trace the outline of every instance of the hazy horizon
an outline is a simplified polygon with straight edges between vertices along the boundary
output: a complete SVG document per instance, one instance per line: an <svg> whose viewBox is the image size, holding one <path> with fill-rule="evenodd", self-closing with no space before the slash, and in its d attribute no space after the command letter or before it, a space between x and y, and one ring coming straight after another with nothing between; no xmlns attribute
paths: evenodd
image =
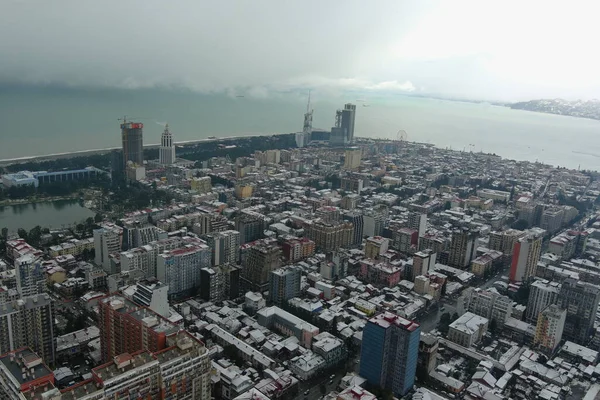
<svg viewBox="0 0 600 400"><path fill-rule="evenodd" d="M86 88L166 88L191 90L197 93L239 95L255 98L275 97L279 94L312 89L315 97L333 98L357 92L366 97L399 93L487 101L518 101L543 98L586 99L600 98L600 57L593 51L600 27L595 21L600 5L591 1L573 1L566 5L535 0L524 2L512 0L496 3L469 0L413 2L386 0L373 4L355 0L326 3L315 0L296 2L231 0L227 2L185 0L169 3L157 0L82 2L74 0L8 0L3 2L0 17L0 84Z"/></svg>

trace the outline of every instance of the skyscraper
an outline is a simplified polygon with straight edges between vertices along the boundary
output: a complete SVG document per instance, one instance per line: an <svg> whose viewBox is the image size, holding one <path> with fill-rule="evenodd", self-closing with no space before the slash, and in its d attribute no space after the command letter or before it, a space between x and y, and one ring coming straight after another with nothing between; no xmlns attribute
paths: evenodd
<svg viewBox="0 0 600 400"><path fill-rule="evenodd" d="M365 378L371 384L392 391L394 395L400 397L406 395L414 384L418 355L420 336L420 325L391 313L386 312L369 320L364 329L361 353L360 368L360 375Z"/></svg>
<svg viewBox="0 0 600 400"><path fill-rule="evenodd" d="M342 111L341 128L345 130L346 136L346 142L351 144L354 140L354 131L355 121L356 105L350 103L346 103Z"/></svg>
<svg viewBox="0 0 600 400"><path fill-rule="evenodd" d="M159 151L159 160L160 164L165 165L170 165L174 163L176 158L175 147L173 140L173 136L168 127L167 123L161 137L161 145Z"/></svg>
<svg viewBox="0 0 600 400"><path fill-rule="evenodd" d="M201 268L210 267L211 261L211 255L210 248L204 244L191 244L184 247L160 254L157 261L157 278L162 282L169 286L169 299L182 297L191 295L194 291L200 287Z"/></svg>
<svg viewBox="0 0 600 400"><path fill-rule="evenodd" d="M46 282L44 269L42 266L42 259L35 255L30 253L18 258L15 262L15 266L17 290L21 296L30 296L45 292Z"/></svg>
<svg viewBox="0 0 600 400"><path fill-rule="evenodd" d="M537 264L540 259L542 244L542 237L531 233L524 237L520 238L514 245L512 262L509 274L509 278L511 282L521 282L535 275Z"/></svg>
<svg viewBox="0 0 600 400"><path fill-rule="evenodd" d="M453 231L449 256L449 265L454 267L463 269L469 266L474 257L475 252L477 245L478 234L465 228Z"/></svg>
<svg viewBox="0 0 600 400"><path fill-rule="evenodd" d="M128 162L131 161L137 165L143 165L143 123L127 122L125 117L121 125L123 156L123 169L125 170Z"/></svg>
<svg viewBox="0 0 600 400"><path fill-rule="evenodd" d="M563 335L566 339L585 346L592 332L598 306L600 302L600 287L589 283L578 281L569 277L562 284L558 300L560 307L567 310L567 313Z"/></svg>

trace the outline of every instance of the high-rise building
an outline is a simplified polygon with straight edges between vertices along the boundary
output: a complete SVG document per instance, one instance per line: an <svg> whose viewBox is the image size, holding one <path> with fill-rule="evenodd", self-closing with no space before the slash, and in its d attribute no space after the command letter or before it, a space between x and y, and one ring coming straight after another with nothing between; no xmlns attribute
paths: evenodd
<svg viewBox="0 0 600 400"><path fill-rule="evenodd" d="M418 231L419 237L422 237L425 233L427 229L427 215L419 212L410 212L408 216L408 228Z"/></svg>
<svg viewBox="0 0 600 400"><path fill-rule="evenodd" d="M93 231L95 255L95 264L103 267L105 271L109 272L111 268L109 255L120 251L122 247L122 242L123 228L113 224L106 223L99 229Z"/></svg>
<svg viewBox="0 0 600 400"><path fill-rule="evenodd" d="M317 221L310 224L307 229L306 236L315 242L317 248L324 252L337 250L344 247L348 247L352 244L353 238L354 228L351 223L346 222L342 223L326 223L319 221Z"/></svg>
<svg viewBox="0 0 600 400"><path fill-rule="evenodd" d="M246 212L242 211L235 221L235 228L240 234L240 244L243 244L257 240L263 237L264 231L266 228L265 218L262 214L254 212Z"/></svg>
<svg viewBox="0 0 600 400"><path fill-rule="evenodd" d="M16 259L15 263L16 285L18 293L22 296L30 296L45 292L46 284L45 272L42 266L42 259L37 256L33 253L29 253Z"/></svg>
<svg viewBox="0 0 600 400"><path fill-rule="evenodd" d="M233 230L228 230L220 232L215 232L205 235L202 237L210 248L212 253L211 258L212 264L210 265L216 266L228 263L236 264L239 259L240 245L240 232Z"/></svg>
<svg viewBox="0 0 600 400"><path fill-rule="evenodd" d="M168 238L167 232L147 222L133 221L129 221L124 224L123 229L122 250L126 250L143 246L151 242Z"/></svg>
<svg viewBox="0 0 600 400"><path fill-rule="evenodd" d="M413 229L407 228L400 228L400 229L392 233L393 244L393 248L398 251L408 254L414 253L417 248L419 238L418 231Z"/></svg>
<svg viewBox="0 0 600 400"><path fill-rule="evenodd" d="M529 296L527 304L526 315L526 322L530 324L536 324L540 313L551 304L557 304L561 286L559 283L545 280L536 280L531 283Z"/></svg>
<svg viewBox="0 0 600 400"><path fill-rule="evenodd" d="M513 256L509 276L509 280L512 282L519 282L527 280L531 277L535 276L537 264L539 262L542 248L542 237L533 233L529 233L528 235L519 239L514 245Z"/></svg>
<svg viewBox="0 0 600 400"><path fill-rule="evenodd" d="M198 222L193 225L192 229L195 234L200 235L204 235L209 233L223 231L228 229L228 222L227 217L216 213L201 213L198 218Z"/></svg>
<svg viewBox="0 0 600 400"><path fill-rule="evenodd" d="M314 255L315 253L315 242L307 238L303 237L304 238L288 238L283 240L281 244L284 256L287 260L291 262L295 262Z"/></svg>
<svg viewBox="0 0 600 400"><path fill-rule="evenodd" d="M362 151L359 147L353 147L345 150L345 154L344 169L353 170L358 169L361 163Z"/></svg>
<svg viewBox="0 0 600 400"><path fill-rule="evenodd" d="M121 271L127 271L138 270L142 271L146 277L157 277L157 272L158 256L164 252L176 249L189 243L178 237L171 237L173 238L164 239L149 243L149 244L120 253Z"/></svg>
<svg viewBox="0 0 600 400"><path fill-rule="evenodd" d="M232 264L223 264L223 265L201 269L201 283L200 294L203 299L207 301L216 302L231 299L238 299L240 291L240 268Z"/></svg>
<svg viewBox="0 0 600 400"><path fill-rule="evenodd" d="M384 254L388 251L389 243L389 239L379 236L371 237L366 239L365 250L365 257L372 259L378 259L380 255Z"/></svg>
<svg viewBox="0 0 600 400"><path fill-rule="evenodd" d="M540 226L543 229L551 233L558 231L562 226L564 218L564 209L559 207L548 207L542 212Z"/></svg>
<svg viewBox="0 0 600 400"><path fill-rule="evenodd" d="M513 252L514 245L518 240L526 235L526 233L522 231L514 229L509 229L504 231L495 231L490 233L489 244L489 249L494 250L501 251L504 255L508 256L512 256Z"/></svg>
<svg viewBox="0 0 600 400"><path fill-rule="evenodd" d="M171 165L175 163L176 157L176 149L173 140L173 136L169 129L167 123L161 137L161 144L159 150L159 163L163 165Z"/></svg>
<svg viewBox="0 0 600 400"><path fill-rule="evenodd" d="M100 338L102 361L107 362L120 354L127 353L132 354L142 350L157 352L166 348L167 338L177 334L179 327L151 310L140 306L120 295L110 295L102 298L98 301Z"/></svg>
<svg viewBox="0 0 600 400"><path fill-rule="evenodd" d="M370 319L363 330L363 335L360 364L360 375L366 379L371 384L391 391L395 396L400 397L406 395L414 385L418 356L420 337L420 325L391 313L386 312Z"/></svg>
<svg viewBox="0 0 600 400"><path fill-rule="evenodd" d="M12 302L7 302L0 305L0 354L26 347L30 348L43 358L45 363L54 364L55 356L53 303L48 294L44 293L19 299Z"/></svg>
<svg viewBox="0 0 600 400"><path fill-rule="evenodd" d="M567 313L563 335L566 339L582 345L586 345L592 332L597 310L600 300L600 287L589 283L578 281L569 277L562 284L559 296L558 305L562 308L567 310Z"/></svg>
<svg viewBox="0 0 600 400"><path fill-rule="evenodd" d="M353 233L352 238L351 245L356 246L361 246L363 238L364 220L363 213L355 211L351 211L343 214L343 220L351 223L353 227Z"/></svg>
<svg viewBox="0 0 600 400"><path fill-rule="evenodd" d="M270 288L269 292L273 303L279 306L283 306L287 301L295 297L298 297L300 293L301 273L300 269L294 266L289 266L291 267L280 268L271 272L270 277Z"/></svg>
<svg viewBox="0 0 600 400"><path fill-rule="evenodd" d="M552 355L561 341L565 324L567 313L567 311L554 304L547 306L540 314L537 321L534 339L534 346L538 346L541 351L547 354Z"/></svg>
<svg viewBox="0 0 600 400"><path fill-rule="evenodd" d="M142 306L148 307L153 311L166 318L169 317L168 286L159 281L155 278L146 278L148 279L143 279L137 282L135 286L135 291L132 296L132 300L136 303Z"/></svg>
<svg viewBox="0 0 600 400"><path fill-rule="evenodd" d="M245 291L253 291L261 293L268 290L270 273L274 270L280 267L282 262L281 257L282 253L278 245L274 244L270 245L261 243L253 246L249 249L245 260L245 264L242 268L242 280Z"/></svg>
<svg viewBox="0 0 600 400"><path fill-rule="evenodd" d="M501 295L494 291L482 290L478 288L471 291L470 297L468 299L468 311L496 322L499 327L503 326L512 314L512 300L506 296Z"/></svg>
<svg viewBox="0 0 600 400"><path fill-rule="evenodd" d="M452 233L452 237L449 254L449 258L448 262L450 266L463 269L469 266L475 255L477 246L478 233L476 231L472 231L466 228L456 230Z"/></svg>
<svg viewBox="0 0 600 400"><path fill-rule="evenodd" d="M346 135L346 143L353 143L354 139L355 118L356 110L356 105L350 103L346 103L342 111L341 120L341 128L345 131Z"/></svg>
<svg viewBox="0 0 600 400"><path fill-rule="evenodd" d="M123 169L126 169L128 161L130 161L139 166L142 166L144 161L143 154L143 123L128 122L124 119L120 127L121 129L123 156Z"/></svg>
<svg viewBox="0 0 600 400"><path fill-rule="evenodd" d="M211 254L210 249L207 245L198 243L199 244L191 244L181 248L169 251L158 256L157 271L157 278L162 282L169 286L169 299L185 297L191 295L194 291L200 287L200 272L202 268L210 267L211 261Z"/></svg>
<svg viewBox="0 0 600 400"><path fill-rule="evenodd" d="M38 354L26 347L15 350L0 356L0 398L5 399L15 399L19 400L34 399L51 399L56 397L42 397L45 395L39 392L41 388L47 388L42 392L47 392L54 388L55 376Z"/></svg>
<svg viewBox="0 0 600 400"><path fill-rule="evenodd" d="M429 249L417 252L413 256L413 266L412 270L413 274L413 278L420 275L427 275L430 270L432 270L435 265L436 261L436 253Z"/></svg>

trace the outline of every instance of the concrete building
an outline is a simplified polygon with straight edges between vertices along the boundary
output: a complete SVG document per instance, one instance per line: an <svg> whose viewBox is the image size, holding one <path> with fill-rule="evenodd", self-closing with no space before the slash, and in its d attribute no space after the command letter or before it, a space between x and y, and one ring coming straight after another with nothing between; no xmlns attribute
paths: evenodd
<svg viewBox="0 0 600 400"><path fill-rule="evenodd" d="M54 388L55 377L53 373L47 366L40 356L27 347L23 347L3 354L0 358L0 398L5 399L15 399L19 400L34 399L42 399L39 389L46 388L45 392Z"/></svg>
<svg viewBox="0 0 600 400"><path fill-rule="evenodd" d="M30 348L42 357L46 363L53 364L55 360L54 309L51 298L44 293L15 300L11 302L6 302L0 305L0 354L26 347Z"/></svg>
<svg viewBox="0 0 600 400"><path fill-rule="evenodd" d="M241 278L242 282L243 290L250 290L262 293L269 289L269 278L272 271L278 268L282 265L282 255L281 250L277 244L264 244L260 243L249 248L244 264L242 266L242 274Z"/></svg>
<svg viewBox="0 0 600 400"><path fill-rule="evenodd" d="M389 247L389 239L379 236L374 237L370 237L366 239L365 248L365 257L372 259L378 259L380 255L381 255L387 252Z"/></svg>
<svg viewBox="0 0 600 400"><path fill-rule="evenodd" d="M359 147L354 147L345 150L345 154L344 169L351 170L355 170L359 168L361 163L362 151Z"/></svg>
<svg viewBox="0 0 600 400"><path fill-rule="evenodd" d="M233 230L227 230L220 232L215 232L202 236L211 250L211 256L212 266L216 266L229 263L233 264L237 263L239 259L240 243L240 232Z"/></svg>
<svg viewBox="0 0 600 400"><path fill-rule="evenodd" d="M494 231L490 233L488 249L493 250L501 251L504 255L512 257L514 245L518 240L526 235L526 233L522 231L514 229L510 229L503 231Z"/></svg>
<svg viewBox="0 0 600 400"><path fill-rule="evenodd" d="M471 312L467 312L450 324L448 334L447 336L449 340L464 347L469 348L480 341L487 331L489 322L487 318L477 315Z"/></svg>
<svg viewBox="0 0 600 400"><path fill-rule="evenodd" d="M408 228L419 231L418 232L419 237L423 236L427 229L427 214L416 212L410 212L408 215Z"/></svg>
<svg viewBox="0 0 600 400"><path fill-rule="evenodd" d="M407 254L411 254L417 251L418 241L419 243L419 236L418 231L413 229L407 228L401 228L398 230L393 232L392 235L393 247L394 249Z"/></svg>
<svg viewBox="0 0 600 400"><path fill-rule="evenodd" d="M537 321L534 342L534 346L538 346L539 349L546 354L551 355L554 353L562 338L564 328L567 314L567 311L554 304L547 306L540 314Z"/></svg>
<svg viewBox="0 0 600 400"><path fill-rule="evenodd" d="M492 271L493 266L497 264L502 262L503 255L501 251L495 250L490 250L484 254L474 259L471 263L471 272L478 276L483 276L487 273Z"/></svg>
<svg viewBox="0 0 600 400"><path fill-rule="evenodd" d="M270 277L270 284L269 293L271 297L271 302L279 306L283 306L287 301L300 295L301 273L301 269L294 266L280 268L271 272Z"/></svg>
<svg viewBox="0 0 600 400"><path fill-rule="evenodd" d="M176 157L176 148L173 140L173 136L169 129L168 124L166 124L165 128L161 136L161 144L159 150L159 163L163 165L171 165L175 163Z"/></svg>
<svg viewBox="0 0 600 400"><path fill-rule="evenodd" d="M307 238L288 238L283 240L281 244L282 248L283 255L287 261L292 262L300 261L301 260L314 255L316 246L314 241Z"/></svg>
<svg viewBox="0 0 600 400"><path fill-rule="evenodd" d="M168 290L168 286L154 278L147 278L138 281L134 287L133 286L134 291L131 299L136 303L142 306L148 307L153 311L163 317L167 318L169 315Z"/></svg>
<svg viewBox="0 0 600 400"><path fill-rule="evenodd" d="M388 312L386 312L368 320L363 331L363 336L360 363L360 375L365 378L371 384L390 391L396 396L400 397L406 395L414 385L418 356L420 336L420 325Z"/></svg>
<svg viewBox="0 0 600 400"><path fill-rule="evenodd" d="M563 309L567 309L567 314L563 334L566 339L582 345L586 345L592 333L597 310L600 302L600 287L573 279L567 277L562 284L559 296L558 305Z"/></svg>
<svg viewBox="0 0 600 400"><path fill-rule="evenodd" d="M126 222L123 227L122 236L122 250L126 251L127 250L143 246L155 241L167 239L169 235L165 231L147 222L135 221Z"/></svg>
<svg viewBox="0 0 600 400"><path fill-rule="evenodd" d="M46 291L46 281L45 272L42 263L42 259L31 253L15 259L16 286L18 292L22 297L35 295Z"/></svg>
<svg viewBox="0 0 600 400"><path fill-rule="evenodd" d="M93 231L95 256L95 264L103 267L105 271L110 272L111 268L109 255L120 251L122 247L123 228L113 224L104 223L101 228Z"/></svg>
<svg viewBox="0 0 600 400"><path fill-rule="evenodd" d="M344 221L351 223L353 227L353 231L351 245L354 246L361 246L364 235L364 218L362 212L354 211L349 211L351 212L344 213L342 217Z"/></svg>
<svg viewBox="0 0 600 400"><path fill-rule="evenodd" d="M478 233L465 228L453 231L452 235L452 239L450 247L448 264L453 267L464 269L469 266L475 255L477 246Z"/></svg>
<svg viewBox="0 0 600 400"><path fill-rule="evenodd" d="M321 332L313 338L312 347L313 352L322 357L325 361L325 368L333 367L346 360L347 352L344 342L340 339L327 332Z"/></svg>
<svg viewBox="0 0 600 400"><path fill-rule="evenodd" d="M200 294L203 299L207 301L215 302L232 299L238 299L240 291L240 268L232 264L225 264L223 265L201 269L201 281Z"/></svg>
<svg viewBox="0 0 600 400"><path fill-rule="evenodd" d="M368 236L382 236L384 227L386 219L389 213L387 206L380 204L368 209L363 212L363 235Z"/></svg>
<svg viewBox="0 0 600 400"><path fill-rule="evenodd" d="M260 325L270 329L274 329L287 336L295 336L300 342L300 344L306 348L310 349L312 344L313 338L319 334L319 329L315 326L295 316L294 315L275 306L263 308L257 312L257 321Z"/></svg>
<svg viewBox="0 0 600 400"><path fill-rule="evenodd" d="M354 141L355 116L356 112L356 105L350 103L346 103L342 111L341 118L341 129L345 132L346 136L346 143L353 143Z"/></svg>
<svg viewBox="0 0 600 400"><path fill-rule="evenodd" d="M266 228L266 224L263 215L258 213L243 212L236 218L235 225L235 230L240 232L240 244L243 244L257 240L263 237L263 233Z"/></svg>
<svg viewBox="0 0 600 400"><path fill-rule="evenodd" d="M421 295L425 295L429 294L430 288L430 279L426 276L420 275L418 275L414 277L414 291L419 294Z"/></svg>
<svg viewBox="0 0 600 400"><path fill-rule="evenodd" d="M491 290L482 290L478 288L471 291L469 298L468 311L480 316L484 317L491 321L495 321L498 327L502 327L511 316L512 314L512 305L513 301L509 298Z"/></svg>
<svg viewBox="0 0 600 400"><path fill-rule="evenodd" d="M328 224L317 220L309 225L306 232L306 236L310 239L314 241L317 248L324 252L333 251L345 247L349 247L353 241L354 228L351 223L346 222L340 223L334 223Z"/></svg>
<svg viewBox="0 0 600 400"><path fill-rule="evenodd" d="M427 250L416 252L413 256L413 262L412 273L413 277L421 275L426 276L430 270L432 270L436 263L436 254L432 250L428 249Z"/></svg>
<svg viewBox="0 0 600 400"><path fill-rule="evenodd" d="M532 277L535 276L537 264L540 260L542 244L542 237L530 232L526 237L521 238L514 244L513 256L509 276L509 280L512 282L519 282L527 280Z"/></svg>
<svg viewBox="0 0 600 400"><path fill-rule="evenodd" d="M203 244L191 244L181 248L169 251L158 256L157 271L157 279L169 286L169 299L185 297L191 295L194 291L200 287L200 272L202 268L210 267L211 252L209 247Z"/></svg>
<svg viewBox="0 0 600 400"><path fill-rule="evenodd" d="M204 193L208 193L212 191L212 185L211 178L206 176L207 177L195 177L190 180L190 190L194 192L202 194Z"/></svg>
<svg viewBox="0 0 600 400"><path fill-rule="evenodd" d="M561 286L559 283L545 280L535 280L530 286L530 290L526 312L526 322L535 325L537 322L539 314L550 305L557 304Z"/></svg>
<svg viewBox="0 0 600 400"><path fill-rule="evenodd" d="M393 287L399 283L402 275L402 271L400 267L383 261L378 261L369 259L365 259L360 261L359 277L367 282L377 286Z"/></svg>
<svg viewBox="0 0 600 400"><path fill-rule="evenodd" d="M564 218L564 209L560 207L548 207L543 211L541 216L540 227L548 232L553 233L559 230L562 226Z"/></svg>
<svg viewBox="0 0 600 400"><path fill-rule="evenodd" d="M123 170L127 169L127 165L130 161L139 166L142 166L144 161L143 154L143 123L127 122L124 118L120 128L121 128L123 159Z"/></svg>

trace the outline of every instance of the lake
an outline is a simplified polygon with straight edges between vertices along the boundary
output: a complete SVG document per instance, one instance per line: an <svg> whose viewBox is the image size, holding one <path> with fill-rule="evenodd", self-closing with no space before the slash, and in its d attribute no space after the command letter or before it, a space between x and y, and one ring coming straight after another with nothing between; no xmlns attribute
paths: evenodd
<svg viewBox="0 0 600 400"><path fill-rule="evenodd" d="M84 207L77 200L57 200L59 201L4 206L0 206L0 228L8 227L9 233L16 232L20 227L29 230L38 225L45 228L55 229L65 227L71 224L76 224L90 217L94 217L95 213Z"/></svg>

